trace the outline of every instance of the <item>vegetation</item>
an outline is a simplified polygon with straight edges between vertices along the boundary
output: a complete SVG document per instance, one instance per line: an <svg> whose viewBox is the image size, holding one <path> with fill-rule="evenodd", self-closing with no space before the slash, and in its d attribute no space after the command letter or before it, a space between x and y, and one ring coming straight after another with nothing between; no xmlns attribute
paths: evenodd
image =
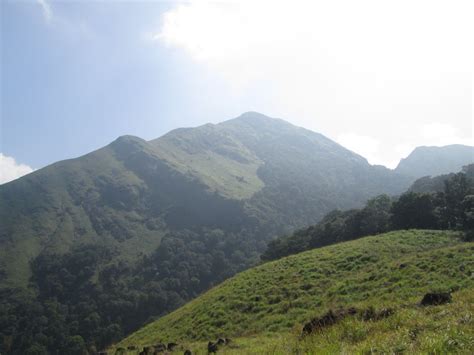
<svg viewBox="0 0 474 355"><path fill-rule="evenodd" d="M382 192L401 192L411 180L383 168L370 166L366 160L320 135L256 113L250 113L221 124L174 131L150 143L132 136L121 137L108 146L80 158L57 163L0 187L0 275L1 309L0 336L8 340L0 352L26 353L30 349L46 349L52 352L69 347L72 341L77 348L98 349L156 317L163 315L228 277L257 263L268 241L275 236L317 222L329 209L358 206L369 197Z"/></svg>
<svg viewBox="0 0 474 355"><path fill-rule="evenodd" d="M222 337L233 338L233 345L224 349L222 353L266 353L321 352L325 353L377 351L390 352L468 352L474 348L473 290L474 242L463 242L457 232L410 230L393 232L316 249L268 263L238 274L177 310L144 327L118 343L116 347L152 345L156 343L174 341L186 348L204 353L207 341ZM372 309L392 308L394 314L384 319L367 321L358 315L347 317L340 322L304 338L300 338L302 326L313 317L323 315L329 310L343 309L353 307L363 312ZM431 291L453 291L453 304L421 308L419 304L424 294Z"/></svg>
<svg viewBox="0 0 474 355"><path fill-rule="evenodd" d="M249 241L240 235L224 235L221 230L205 230L200 234L190 231L175 232L167 234L158 248L151 255L143 255L132 264L123 260L117 261L115 252L103 246L93 245L79 246L64 254L40 254L32 263L31 289L5 289L1 292L0 311L0 328L8 343L0 344L1 352L24 354L39 346L54 354L70 353L70 339L80 340L80 355L85 351L93 353L134 330L146 322L152 320L151 315L159 316L179 307L187 300L195 297L215 284L243 269L249 262L249 258L258 259L253 237Z"/></svg>
<svg viewBox="0 0 474 355"><path fill-rule="evenodd" d="M408 305L398 308L394 316L376 321L364 321L359 317L347 318L322 332L304 338L300 338L301 326L296 326L287 332L271 333L265 333L233 338L229 346L221 347L219 354L355 354L389 353L428 354L446 354L450 353L465 354L471 354L474 346L472 330L473 329L474 295L471 289L458 291L454 294L452 303L441 306L428 308L418 307L419 298L415 297L405 300ZM202 341L182 341L174 353L181 354L184 349L194 349L193 354L200 355L208 354L206 347L207 343ZM134 351L127 351L126 354L134 354Z"/></svg>
<svg viewBox="0 0 474 355"><path fill-rule="evenodd" d="M440 182L439 178L417 180L409 191L396 198L391 198L386 195L381 195L369 200L364 208L344 211L336 210L329 213L317 224L295 232L291 235L281 237L270 242L266 250L262 255L262 260L272 260L313 248L358 238L367 235L372 235L393 230L416 228L427 229L447 229L464 231L466 239L472 239L474 232L474 164L464 167L463 172L442 176L443 190L439 189ZM415 190L420 189L427 192L420 193Z"/></svg>

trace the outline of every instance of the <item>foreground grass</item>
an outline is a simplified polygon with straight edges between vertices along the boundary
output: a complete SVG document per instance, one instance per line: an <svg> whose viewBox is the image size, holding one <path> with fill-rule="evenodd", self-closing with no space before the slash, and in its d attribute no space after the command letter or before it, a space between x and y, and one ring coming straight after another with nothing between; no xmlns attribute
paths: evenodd
<svg viewBox="0 0 474 355"><path fill-rule="evenodd" d="M221 353L328 353L423 352L444 353L453 351L470 353L474 348L473 300L474 243L462 243L454 232L414 231L394 232L313 250L265 264L237 275L176 311L146 326L120 342L116 347L126 347L131 344L140 346L173 341L198 353L207 351L205 344L219 336L233 338L233 344L221 349ZM391 307L395 309L395 314L383 320L365 322L357 316L349 317L317 334L300 339L302 325L311 318L322 314L328 310L349 307L363 309L371 306L376 308ZM452 290L454 299L451 304L431 307L419 307L418 303L425 292L438 290L443 291Z"/></svg>
<svg viewBox="0 0 474 355"><path fill-rule="evenodd" d="M427 353L436 354L459 353L473 354L474 346L474 289L458 291L453 294L453 303L446 305L427 307L419 307L419 298L414 298L405 306L397 308L394 315L383 320L365 322L356 316L347 319L314 335L300 338L301 327L294 327L291 331L272 334L263 334L234 339L231 345L221 348L220 353L225 354L326 354L339 353L344 354L409 353ZM193 349L194 354L207 354L206 342L183 342L180 350L187 349Z"/></svg>

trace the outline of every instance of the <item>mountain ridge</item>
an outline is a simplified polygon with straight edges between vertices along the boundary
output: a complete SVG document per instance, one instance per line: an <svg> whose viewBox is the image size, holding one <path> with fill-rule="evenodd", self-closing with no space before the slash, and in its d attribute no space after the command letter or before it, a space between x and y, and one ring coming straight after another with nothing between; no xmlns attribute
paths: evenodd
<svg viewBox="0 0 474 355"><path fill-rule="evenodd" d="M458 172L463 166L474 162L474 147L460 144L453 144L444 146L421 146L417 147L405 158L400 160L399 165L393 170L409 176L413 176L419 178L426 176L433 176Z"/></svg>
<svg viewBox="0 0 474 355"><path fill-rule="evenodd" d="M152 145L157 145L160 140L173 135L196 131L196 130L208 128L214 129L222 127L231 127L243 123L254 127L258 127L254 121L260 121L260 130L262 127L262 122L266 127L270 123L277 123L283 127L289 127L299 130L304 133L321 137L334 145L341 147L351 155L358 157L372 167L391 170L415 178L445 174L459 171L463 165L474 162L474 146L462 144L453 144L441 146L418 146L405 158L401 158L395 169L388 169L385 165L379 164L369 164L366 158L350 150L330 139L322 134L293 124L280 118L275 118L253 111L248 111L237 117L233 118L217 123L207 123L193 127L181 127L173 129L159 137L147 140L135 135L125 134L118 137L113 141L105 146L79 156L65 159L54 162L42 168L36 170L24 176L27 176L52 165L63 162L83 157L102 149L116 142L127 140L131 140L143 143L148 143ZM441 152L447 150L455 150L457 149L468 150L469 158L451 168L446 168L440 172L436 171L427 175L426 173L407 173L403 165L415 155L423 153ZM10 183L10 181L2 185Z"/></svg>

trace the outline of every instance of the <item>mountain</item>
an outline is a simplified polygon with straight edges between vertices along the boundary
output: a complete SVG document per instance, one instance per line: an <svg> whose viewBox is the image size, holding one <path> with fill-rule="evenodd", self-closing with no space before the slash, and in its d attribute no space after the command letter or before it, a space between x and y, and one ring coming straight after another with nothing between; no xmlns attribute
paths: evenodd
<svg viewBox="0 0 474 355"><path fill-rule="evenodd" d="M35 345L66 351L81 338L88 348L101 347L142 325L149 317L163 315L221 281L256 263L269 240L276 236L317 222L331 209L359 207L370 197L383 193L397 194L405 190L414 179L379 166L372 166L363 158L320 134L253 112L222 123L178 129L152 141L124 135L105 147L79 158L59 162L14 181L0 186L0 283L0 333L12 339L8 347L22 354ZM51 318L51 311L57 316L55 326L44 324L44 318ZM34 341L39 328L46 339ZM27 312L34 308L38 313Z"/></svg>
<svg viewBox="0 0 474 355"><path fill-rule="evenodd" d="M229 346L223 346L224 353L359 353L374 352L389 353L406 351L412 353L470 353L474 331L470 317L474 298L474 281L471 275L474 258L474 243L463 242L455 232L409 230L388 233L316 249L264 264L236 275L175 311L142 328L115 345L114 349L133 345L139 349L163 342L174 342L179 344L181 350L190 349L194 353L206 353L207 341L214 341L219 337L232 339ZM419 307L420 301L427 292L452 292L453 302L447 305ZM309 336L302 337L302 328L312 319L320 319L320 329Z"/></svg>
<svg viewBox="0 0 474 355"><path fill-rule="evenodd" d="M0 228L1 258L0 272L6 277L1 285L25 285L31 275L26 265L41 253L64 253L78 243L100 243L114 248L126 260L158 248L164 234L173 230L209 228L240 232L243 226L249 230L258 230L263 241L267 235L289 230L316 222L330 209L359 206L368 198L381 192L398 193L408 186L411 180L382 168L369 165L366 160L319 134L255 113L247 113L237 118L217 125L209 124L196 128L178 129L150 142L131 136L121 137L106 147L79 158L59 162L10 183L0 186L0 217L3 222Z"/></svg>
<svg viewBox="0 0 474 355"><path fill-rule="evenodd" d="M419 178L426 176L432 176L458 172L463 166L474 163L474 147L462 145L449 145L441 147L418 147L406 158L401 160L395 170L398 173Z"/></svg>

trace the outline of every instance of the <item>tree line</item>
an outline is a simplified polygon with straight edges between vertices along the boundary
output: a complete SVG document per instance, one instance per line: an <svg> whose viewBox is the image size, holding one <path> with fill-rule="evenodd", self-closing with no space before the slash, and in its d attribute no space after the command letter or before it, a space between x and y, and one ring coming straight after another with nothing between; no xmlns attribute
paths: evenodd
<svg viewBox="0 0 474 355"><path fill-rule="evenodd" d="M371 235L382 233L394 230L415 228L422 229L443 229L463 231L466 240L472 240L474 236L474 163L464 167L460 173L431 178L427 177L419 180L405 193L395 198L385 195L381 195L369 200L363 208L343 211L339 210L334 210L328 213L318 224L299 230L292 234L278 238L270 242L261 257L265 261L272 260L314 248Z"/></svg>

